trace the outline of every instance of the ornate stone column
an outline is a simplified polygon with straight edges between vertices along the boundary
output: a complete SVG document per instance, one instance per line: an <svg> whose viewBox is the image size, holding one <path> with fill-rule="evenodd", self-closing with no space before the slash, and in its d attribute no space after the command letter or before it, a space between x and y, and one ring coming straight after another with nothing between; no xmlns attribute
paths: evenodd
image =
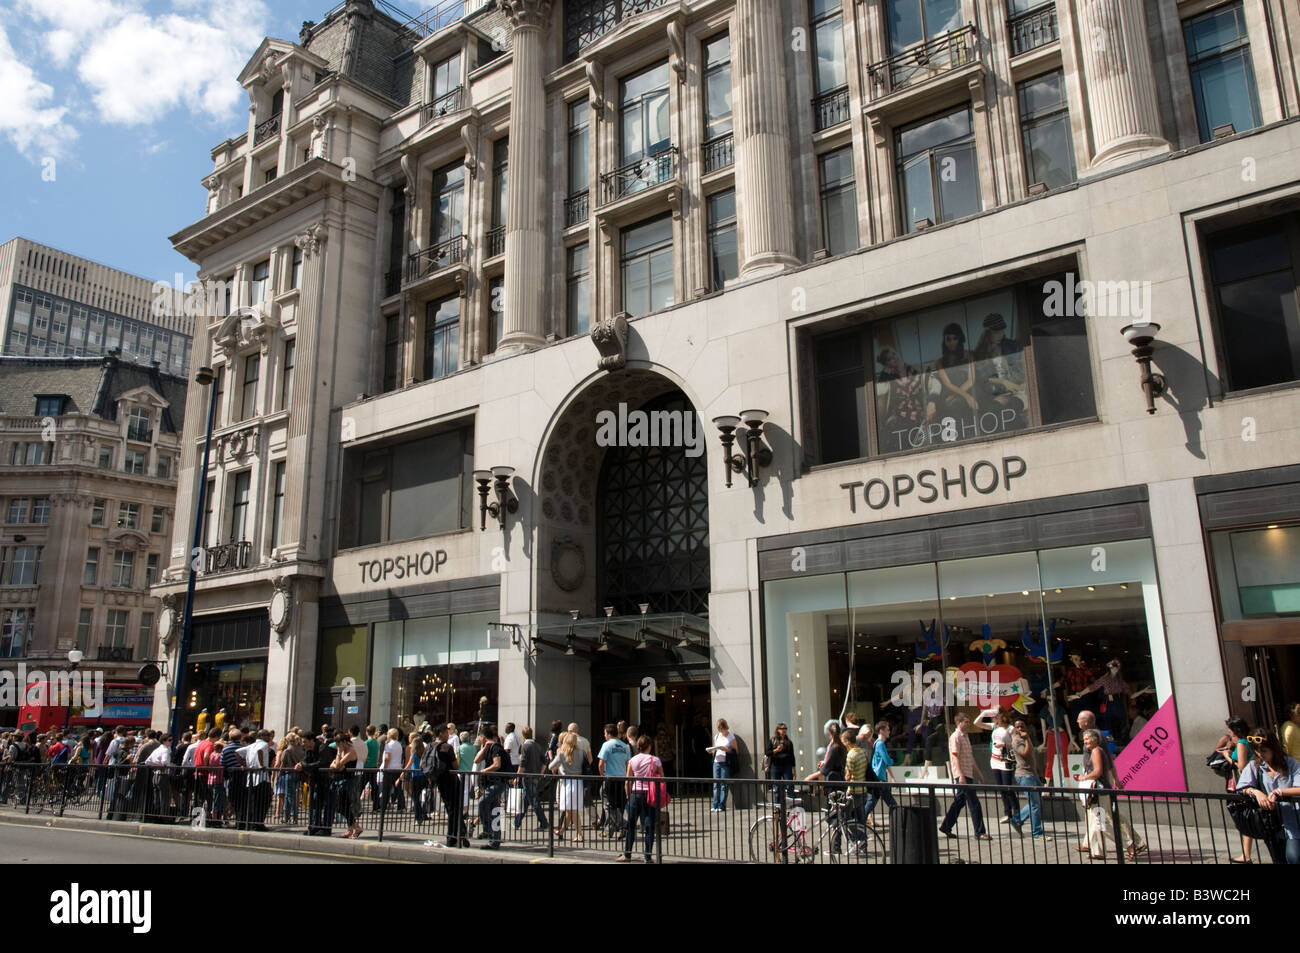
<svg viewBox="0 0 1300 953"><path fill-rule="evenodd" d="M545 336L544 297L548 244L545 226L548 175L543 64L545 32L551 20L552 0L504 0L501 7L508 13L513 29L512 99L509 128L510 178L506 204L504 333L497 353L543 346Z"/></svg>
<svg viewBox="0 0 1300 953"><path fill-rule="evenodd" d="M1101 170L1168 151L1170 144L1162 137L1155 85L1142 0L1077 0L1079 39L1093 141L1092 169Z"/></svg>
<svg viewBox="0 0 1300 953"><path fill-rule="evenodd" d="M742 278L772 272L797 264L793 221L792 184L785 72L778 67L784 63L784 42L780 5L769 0L737 0L735 7L734 52L736 103L734 107L737 193L740 197L737 206L744 256L741 269Z"/></svg>

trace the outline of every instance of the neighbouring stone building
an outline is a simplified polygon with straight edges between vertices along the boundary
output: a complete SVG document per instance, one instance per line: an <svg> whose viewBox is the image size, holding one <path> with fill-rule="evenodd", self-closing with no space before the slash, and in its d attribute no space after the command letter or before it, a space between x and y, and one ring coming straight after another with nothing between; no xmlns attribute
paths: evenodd
<svg viewBox="0 0 1300 953"><path fill-rule="evenodd" d="M1089 706L1118 743L1154 753L1122 763L1134 787L1217 786L1200 762L1232 710L1266 726L1297 693L1300 568L1300 102L1297 7L1282 0L678 0L528 0L442 5L413 20L370 0L348 0L292 40L265 39L238 78L249 93L248 129L214 147L206 209L171 239L227 297L195 329L195 364L215 368L217 409L185 705L265 725L578 720L585 729L621 717L666 733L677 773L707 773L709 725L726 717L753 773L773 725L789 723L802 772L812 770L826 719L892 720L901 763L941 762L954 710L1014 705L1041 736ZM208 390L191 383L177 512L192 514ZM178 519L164 585L164 645L174 654L190 541ZM999 680L988 692L913 693L948 669Z"/></svg>
<svg viewBox="0 0 1300 953"><path fill-rule="evenodd" d="M161 372L159 366L127 363L115 351L103 357L0 357L0 666L14 672L19 662L42 671L66 667L68 650L81 649L86 667L103 672L107 682L135 682L141 661L153 657L160 600L148 592L166 566L168 546L175 522L174 505L186 394L185 379ZM15 726L18 709L0 709L0 725Z"/></svg>

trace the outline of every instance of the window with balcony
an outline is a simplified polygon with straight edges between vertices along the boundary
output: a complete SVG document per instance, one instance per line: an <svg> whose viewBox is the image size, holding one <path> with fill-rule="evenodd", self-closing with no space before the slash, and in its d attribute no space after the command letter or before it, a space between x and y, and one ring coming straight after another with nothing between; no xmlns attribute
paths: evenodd
<svg viewBox="0 0 1300 953"><path fill-rule="evenodd" d="M245 420L255 416L257 412L257 393L260 375L260 354L252 354L245 358L244 363L241 402L240 419Z"/></svg>
<svg viewBox="0 0 1300 953"><path fill-rule="evenodd" d="M734 150L732 92L732 75L729 34L723 33L706 41L703 46L704 76L704 141L703 146L704 172L708 173L734 164Z"/></svg>
<svg viewBox="0 0 1300 953"><path fill-rule="evenodd" d="M980 210L980 194L971 111L969 104L946 114L928 118L896 132L895 147L905 232L909 232L976 213Z"/></svg>
<svg viewBox="0 0 1300 953"><path fill-rule="evenodd" d="M505 284L503 275L489 279L487 288L488 306L488 353L494 353L499 346L504 334L504 300Z"/></svg>
<svg viewBox="0 0 1300 953"><path fill-rule="evenodd" d="M128 416L127 439L133 441L151 443L153 438L152 422L150 412L144 408L132 407Z"/></svg>
<svg viewBox="0 0 1300 953"><path fill-rule="evenodd" d="M978 39L972 26L961 26L961 0L886 0L886 12L891 54L886 60L868 67L874 94L882 95L916 83L973 61L978 57Z"/></svg>
<svg viewBox="0 0 1300 953"><path fill-rule="evenodd" d="M296 338L285 339L282 367L280 398L278 410L284 410L290 407L293 395L295 365L296 359Z"/></svg>
<svg viewBox="0 0 1300 953"><path fill-rule="evenodd" d="M1011 55L1016 56L1059 39L1055 0L1007 0L1008 32L1011 43Z"/></svg>
<svg viewBox="0 0 1300 953"><path fill-rule="evenodd" d="M590 330L590 277L589 246L584 243L570 247L567 251L566 276L566 335L587 334Z"/></svg>
<svg viewBox="0 0 1300 953"><path fill-rule="evenodd" d="M490 217L491 227L488 233L487 256L491 258L505 253L505 232L507 200L509 142L505 137L493 143L492 182Z"/></svg>
<svg viewBox="0 0 1300 953"><path fill-rule="evenodd" d="M127 449L124 455L123 472L134 475L144 475L147 471L147 462L148 456L146 452L131 449Z"/></svg>
<svg viewBox="0 0 1300 953"><path fill-rule="evenodd" d="M428 380L440 378L453 373L458 369L459 341L460 297L454 295L443 299L428 302L426 306L424 334L423 379Z"/></svg>
<svg viewBox="0 0 1300 953"><path fill-rule="evenodd" d="M424 253L419 277L462 260L463 256L461 245L463 233L464 217L465 170L463 161L456 161L434 172L433 177L433 193L436 197L431 224L430 249Z"/></svg>
<svg viewBox="0 0 1300 953"><path fill-rule="evenodd" d="M472 527L473 428L463 428L378 448L357 448L345 451L343 509L340 515L340 549L423 537Z"/></svg>
<svg viewBox="0 0 1300 953"><path fill-rule="evenodd" d="M107 501L101 498L97 498L93 500L91 519L90 526L104 526Z"/></svg>
<svg viewBox="0 0 1300 953"><path fill-rule="evenodd" d="M1016 85L1020 112L1022 143L1024 152L1027 180L1030 186L1039 183L1051 189L1072 183L1076 178L1069 118L1062 70L1057 70Z"/></svg>
<svg viewBox="0 0 1300 953"><path fill-rule="evenodd" d="M1095 417L1095 409L1085 316L1065 315L1052 303L1066 285L1065 275L1049 275L1038 279L814 337L812 343L820 462L827 463L869 456L919 451Z"/></svg>
<svg viewBox="0 0 1300 953"><path fill-rule="evenodd" d="M35 637L35 608L16 608L0 610L0 657L16 658L25 656L27 644Z"/></svg>
<svg viewBox="0 0 1300 953"><path fill-rule="evenodd" d="M675 170L667 155L672 146L671 135L668 63L664 62L622 80L619 87L620 167L615 173L604 200L609 201L643 190L671 178Z"/></svg>
<svg viewBox="0 0 1300 953"><path fill-rule="evenodd" d="M1261 125L1260 110L1251 60L1247 28L1242 3L1236 2L1213 10L1184 22L1183 26L1201 142L1207 142L1214 138L1215 130L1230 126L1236 134Z"/></svg>
<svg viewBox="0 0 1300 953"><path fill-rule="evenodd" d="M135 552L120 550L115 552L112 572L113 586L117 588L133 588L134 578Z"/></svg>
<svg viewBox="0 0 1300 953"><path fill-rule="evenodd" d="M125 647L129 613L124 610L109 610L106 614L106 620L102 645L107 648L118 648Z"/></svg>
<svg viewBox="0 0 1300 953"><path fill-rule="evenodd" d="M815 59L814 78L814 125L820 131L849 119L849 101L843 30L842 0L811 0L810 19L813 36L812 48Z"/></svg>
<svg viewBox="0 0 1300 953"><path fill-rule="evenodd" d="M382 391L386 393L395 390L399 383L399 377L400 315L394 314L385 317L385 334Z"/></svg>
<svg viewBox="0 0 1300 953"><path fill-rule="evenodd" d="M852 147L848 146L819 156L820 190L823 247L833 256L857 249L859 244L858 213Z"/></svg>
<svg viewBox="0 0 1300 953"><path fill-rule="evenodd" d="M99 547L89 547L87 553L83 576L83 584L87 586L94 586L98 585L98 571L100 551Z"/></svg>
<svg viewBox="0 0 1300 953"><path fill-rule="evenodd" d="M635 317L670 306L674 303L673 244L671 215L665 215L623 230L621 237L621 265L623 310Z"/></svg>
<svg viewBox="0 0 1300 953"><path fill-rule="evenodd" d="M589 176L590 106L587 100L583 99L567 105L568 127L568 151L566 217L566 227L585 222L589 214Z"/></svg>
<svg viewBox="0 0 1300 953"><path fill-rule="evenodd" d="M462 104L461 56L459 52L454 55L436 64L431 71L431 80L430 87L432 96L424 110L423 123L431 122L459 110Z"/></svg>
<svg viewBox="0 0 1300 953"><path fill-rule="evenodd" d="M1207 243L1208 262L1216 314L1220 373L1226 390L1234 391L1300 381L1300 242L1300 213L1293 213L1211 235Z"/></svg>
<svg viewBox="0 0 1300 953"><path fill-rule="evenodd" d="M118 522L118 527L121 528L138 530L140 527L140 515L141 505L137 503L131 503L124 502L119 503Z"/></svg>
<svg viewBox="0 0 1300 953"><path fill-rule="evenodd" d="M274 549L283 543L283 526L286 468L286 461L279 461L274 464L272 479L272 510L270 516L270 548Z"/></svg>
<svg viewBox="0 0 1300 953"><path fill-rule="evenodd" d="M249 513L251 486L251 471L244 470L234 476L231 498L231 515L229 540L234 541L246 541L252 528L248 519Z"/></svg>
<svg viewBox="0 0 1300 953"><path fill-rule="evenodd" d="M707 201L708 215L707 233L711 273L711 286L714 291L721 290L727 281L738 276L739 268L736 215L736 198L734 188L710 196Z"/></svg>

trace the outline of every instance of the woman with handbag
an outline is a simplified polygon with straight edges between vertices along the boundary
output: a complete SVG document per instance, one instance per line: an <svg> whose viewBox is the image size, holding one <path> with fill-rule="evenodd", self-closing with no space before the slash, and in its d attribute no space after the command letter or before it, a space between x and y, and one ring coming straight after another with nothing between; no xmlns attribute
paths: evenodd
<svg viewBox="0 0 1300 953"><path fill-rule="evenodd" d="M663 765L659 758L651 754L652 742L648 734L638 737L638 753L627 762L626 777L638 779L626 782L628 801L624 853L617 859L621 862L630 862L636 835L637 823L639 818L645 836L644 855L646 863L652 862L656 823L659 812L668 802L667 784L639 779L664 778Z"/></svg>
<svg viewBox="0 0 1300 953"><path fill-rule="evenodd" d="M1234 772L1226 779L1227 790L1231 792L1239 787L1241 775L1252 761L1254 752L1247 738L1249 731L1247 724L1244 719L1234 716L1225 722L1228 732L1224 744L1218 749L1231 763ZM1242 835L1243 849L1241 857L1232 857L1230 862L1240 864L1251 864L1253 848L1253 837Z"/></svg>
<svg viewBox="0 0 1300 953"><path fill-rule="evenodd" d="M1090 768L1085 774L1075 774L1074 779L1080 782L1091 782L1090 787L1097 789L1113 789L1119 787L1118 781L1111 756L1102 742L1101 732L1096 729L1086 729L1083 734L1085 750ZM1105 860L1105 838L1114 840L1113 823L1099 795L1089 794L1086 799L1088 827L1088 847L1077 846L1076 850L1089 853L1091 859ZM1136 860L1137 855L1147 850L1147 845L1137 837L1127 819L1120 817L1119 824L1125 855L1130 862Z"/></svg>
<svg viewBox="0 0 1300 953"><path fill-rule="evenodd" d="M574 843L582 843L582 813L583 803L582 758L577 752L577 735L573 732L565 732L560 735L557 754L548 766L550 771L562 777L556 809L563 814L563 820L555 832L557 836L562 836L567 827Z"/></svg>
<svg viewBox="0 0 1300 953"><path fill-rule="evenodd" d="M1284 753L1283 745L1271 734L1256 739L1255 757L1242 772L1237 789L1238 793L1252 797L1263 813L1259 816L1264 842L1274 864L1300 865L1300 800L1300 762Z"/></svg>

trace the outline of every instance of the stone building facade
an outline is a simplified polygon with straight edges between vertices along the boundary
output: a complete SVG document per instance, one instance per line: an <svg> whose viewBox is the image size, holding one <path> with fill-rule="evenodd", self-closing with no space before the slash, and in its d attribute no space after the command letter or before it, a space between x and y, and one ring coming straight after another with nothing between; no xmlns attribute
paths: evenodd
<svg viewBox="0 0 1300 953"><path fill-rule="evenodd" d="M773 725L785 720L810 771L825 720L848 712L895 721L913 765L945 760L933 747L957 710L1009 704L1049 729L1086 706L1099 710L1121 753L1149 720L1161 751L1132 768L1153 784L1207 786L1196 765L1232 709L1265 726L1294 694L1298 480L1298 59L1275 39L1300 27L1294 7L1274 0L999 3L992 0L706 0L628 5L605 0L506 0L444 25L433 13L402 25L365 0L351 0L291 43L268 38L239 77L251 97L248 131L216 147L205 216L172 239L209 277L237 288L230 305L196 330L196 355L221 375L207 547L227 553L198 578L190 708L248 704L241 717L280 729L292 723L631 719L665 732L680 772L708 771L701 743L720 716L738 733L750 772ZM948 669L998 675L1005 690L928 699L900 692ZM164 594L183 593L187 533L178 523ZM201 434L205 392L192 384L187 433ZM183 477L177 511L194 507ZM200 440L184 447L188 474Z"/></svg>
<svg viewBox="0 0 1300 953"><path fill-rule="evenodd" d="M0 665L13 672L19 663L40 671L66 667L68 650L81 649L86 668L104 673L105 682L134 682L142 660L154 658L156 625L162 606L148 588L160 580L175 522L174 507L186 382L157 368L124 362L115 352L103 358L0 358L0 611ZM0 723L13 727L18 709L0 710Z"/></svg>

